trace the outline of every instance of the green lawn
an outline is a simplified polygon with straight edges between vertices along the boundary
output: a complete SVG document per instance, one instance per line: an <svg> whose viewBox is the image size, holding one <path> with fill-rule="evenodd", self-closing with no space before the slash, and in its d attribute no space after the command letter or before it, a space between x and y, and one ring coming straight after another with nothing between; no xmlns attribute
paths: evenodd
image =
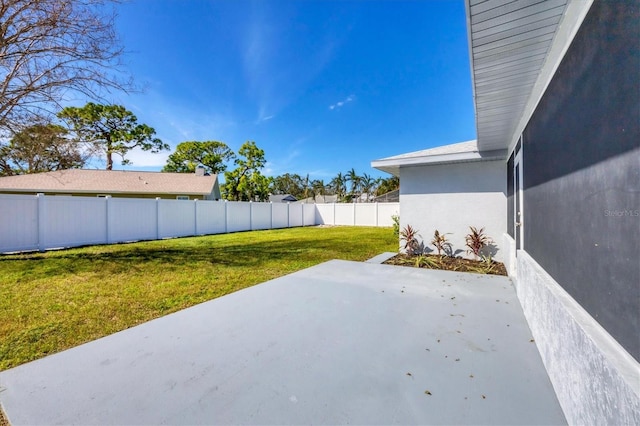
<svg viewBox="0 0 640 426"><path fill-rule="evenodd" d="M313 227L250 232L114 245L97 246L44 253L0 256L0 371L66 349L167 314L331 259L364 260L385 251L397 251L398 241L390 228L334 227L322 228Z"/></svg>

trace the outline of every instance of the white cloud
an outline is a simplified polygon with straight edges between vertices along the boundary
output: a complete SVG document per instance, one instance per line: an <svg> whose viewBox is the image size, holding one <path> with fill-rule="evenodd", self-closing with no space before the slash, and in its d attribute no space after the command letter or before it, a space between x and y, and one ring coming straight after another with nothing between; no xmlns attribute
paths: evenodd
<svg viewBox="0 0 640 426"><path fill-rule="evenodd" d="M170 155L172 151L162 151L158 153L152 153L149 151L144 151L140 149L133 149L124 157L132 163L127 166L122 166L123 169L135 170L139 168L154 168L161 169L166 164L168 156ZM120 159L118 156L113 163L120 163Z"/></svg>
<svg viewBox="0 0 640 426"><path fill-rule="evenodd" d="M338 109L345 105L346 104L351 102L355 100L355 96L353 95L349 95L348 97L343 100L329 106L330 111L331 110Z"/></svg>

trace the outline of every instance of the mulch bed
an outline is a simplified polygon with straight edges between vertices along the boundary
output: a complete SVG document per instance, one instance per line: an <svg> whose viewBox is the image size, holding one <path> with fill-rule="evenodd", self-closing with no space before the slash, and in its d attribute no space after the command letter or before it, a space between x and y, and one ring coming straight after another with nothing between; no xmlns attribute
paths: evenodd
<svg viewBox="0 0 640 426"><path fill-rule="evenodd" d="M461 272L467 272L507 276L507 272L504 264L493 260L489 262L466 259L459 257L453 257L429 254L427 255L415 255L399 254L382 263L392 265L433 269Z"/></svg>
<svg viewBox="0 0 640 426"><path fill-rule="evenodd" d="M7 419L1 407L0 408L0 426L10 426L10 424Z"/></svg>

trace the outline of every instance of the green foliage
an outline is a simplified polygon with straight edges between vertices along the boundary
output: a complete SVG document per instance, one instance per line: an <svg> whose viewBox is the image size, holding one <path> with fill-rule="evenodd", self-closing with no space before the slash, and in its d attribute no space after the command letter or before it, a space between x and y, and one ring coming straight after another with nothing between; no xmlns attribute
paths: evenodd
<svg viewBox="0 0 640 426"><path fill-rule="evenodd" d="M391 216L393 223L393 232L396 237L400 236L399 235L400 223L400 216L395 214Z"/></svg>
<svg viewBox="0 0 640 426"><path fill-rule="evenodd" d="M387 179L375 178L365 173L360 176L353 168L348 172L344 174L340 172L326 184L322 179L311 180L308 174L304 177L297 174L285 174L274 178L270 189L272 194L291 194L298 199L302 199L324 195L337 195L337 202L371 202L375 195L379 195L399 188L399 179L395 176Z"/></svg>
<svg viewBox="0 0 640 426"><path fill-rule="evenodd" d="M395 190L399 189L400 184L399 177L393 176L389 178L383 178L378 181L378 186L376 190L376 196L382 195Z"/></svg>
<svg viewBox="0 0 640 426"><path fill-rule="evenodd" d="M347 179L346 176L339 172L330 182L329 185L333 192L333 193L337 195L340 201L345 201L346 193L347 189L346 188Z"/></svg>
<svg viewBox="0 0 640 426"><path fill-rule="evenodd" d="M351 189L349 193L350 201L359 198L360 194L360 190L362 179L356 172L353 168L346 174L346 180L350 183Z"/></svg>
<svg viewBox="0 0 640 426"><path fill-rule="evenodd" d="M405 242L404 247L403 247L407 254L412 255L416 255L422 253L420 241L419 243L418 239L419 235L418 230L408 225L400 231L400 240Z"/></svg>
<svg viewBox="0 0 640 426"><path fill-rule="evenodd" d="M419 268L424 267L431 269L441 269L441 261L440 263L441 258L422 254L415 257L415 267Z"/></svg>
<svg viewBox="0 0 640 426"><path fill-rule="evenodd" d="M238 152L239 157L235 161L237 168L229 172L225 172L225 183L222 188L223 197L232 201L267 201L272 178L261 175L260 170L265 166L266 162L264 150L260 149L253 141L247 141L241 147Z"/></svg>
<svg viewBox="0 0 640 426"><path fill-rule="evenodd" d="M63 127L52 124L34 124L16 133L7 145L0 145L0 176L4 176L52 171L75 168L80 168L84 165L85 161L77 145L66 137L67 131Z"/></svg>
<svg viewBox="0 0 640 426"><path fill-rule="evenodd" d="M474 265L468 266L469 271L482 274L498 274L498 264L492 260L491 256L482 256L481 261Z"/></svg>
<svg viewBox="0 0 640 426"><path fill-rule="evenodd" d="M452 247L451 243L447 239L446 234L440 234L438 230L435 230L433 239L432 239L431 243L436 249L439 256L444 252L448 254L448 255L452 255Z"/></svg>
<svg viewBox="0 0 640 426"><path fill-rule="evenodd" d="M57 116L67 122L70 128L75 134L78 141L86 144L106 156L106 169L111 171L113 164L112 154L121 155L122 164L130 164L124 157L130 150L137 147L145 151L157 152L169 149L168 145L164 143L158 138L154 138L155 130L145 124L138 124L136 115L119 105L105 105L89 103L82 107L66 107Z"/></svg>
<svg viewBox="0 0 640 426"><path fill-rule="evenodd" d="M484 232L484 228L478 229L470 225L470 233L465 236L466 247L468 247L467 253L473 253L476 259L480 257L480 251L489 244L493 242Z"/></svg>
<svg viewBox="0 0 640 426"><path fill-rule="evenodd" d="M270 190L274 194L282 194L280 195L288 194L292 195L298 199L304 198L304 181L302 177L297 174L292 174L286 173L273 179Z"/></svg>
<svg viewBox="0 0 640 426"><path fill-rule="evenodd" d="M224 142L212 141L188 141L178 144L175 151L168 158L167 163L163 169L166 172L189 173L194 173L198 166L202 165L208 173L214 174L218 174L225 171L227 167L225 163L235 158L233 151Z"/></svg>

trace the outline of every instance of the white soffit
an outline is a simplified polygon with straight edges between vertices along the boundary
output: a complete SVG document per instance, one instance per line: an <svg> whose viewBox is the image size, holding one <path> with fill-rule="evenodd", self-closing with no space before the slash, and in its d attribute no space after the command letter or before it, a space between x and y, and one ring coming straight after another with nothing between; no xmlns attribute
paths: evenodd
<svg viewBox="0 0 640 426"><path fill-rule="evenodd" d="M475 107L479 149L483 151L507 148L528 106L530 99L553 44L570 0L467 0L467 16Z"/></svg>

